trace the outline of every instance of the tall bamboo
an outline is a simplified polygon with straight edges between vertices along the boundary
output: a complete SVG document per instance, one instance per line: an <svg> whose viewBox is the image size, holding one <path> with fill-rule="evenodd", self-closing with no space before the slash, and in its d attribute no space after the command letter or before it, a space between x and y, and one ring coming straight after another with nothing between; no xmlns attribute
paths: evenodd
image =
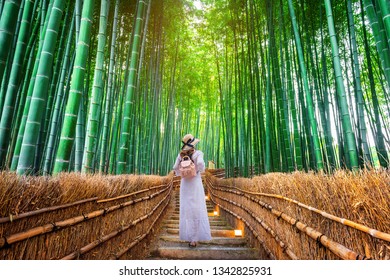
<svg viewBox="0 0 390 280"><path fill-rule="evenodd" d="M53 63L54 53L56 46L57 37L63 13L65 2L60 0L55 0L49 18L41 53L34 89L32 94L30 107L27 119L20 155L17 170L17 174L23 174L33 172L36 148L41 126L42 117L44 112L41 108L45 108L46 104L49 83L51 76L51 66Z"/></svg>
<svg viewBox="0 0 390 280"><path fill-rule="evenodd" d="M115 3L114 18L112 26L111 39L110 58L109 69L108 82L106 97L106 103L104 113L104 119L102 137L102 141L100 155L100 159L99 172L107 172L108 164L107 148L109 141L110 120L110 116L113 98L114 84L114 78L115 56L118 22L118 13L120 0L116 0Z"/></svg>
<svg viewBox="0 0 390 280"><path fill-rule="evenodd" d="M348 153L350 164L350 168L354 170L358 168L358 158L356 146L356 142L355 135L352 129L349 110L347 100L341 68L338 45L335 30L331 5L330 0L325 0L325 6L328 22L329 33L332 47L334 69L336 78L337 93L340 104L341 113L342 119L342 124L343 132L345 136Z"/></svg>
<svg viewBox="0 0 390 280"><path fill-rule="evenodd" d="M46 32L47 26L49 21L50 13L46 13L46 9L51 10L53 3L54 2L50 2L47 7L45 0L39 10L41 15L40 20L40 32L38 48L35 58L34 66L32 70L31 78L25 81L26 88L25 86L26 93L22 93L26 95L26 100L23 108L23 112L20 124L18 128L17 137L15 145L14 154L12 158L11 169L12 171L16 171L18 166L25 130L28 116L30 108L31 100L36 80L36 76L37 74L44 41L44 35Z"/></svg>
<svg viewBox="0 0 390 280"><path fill-rule="evenodd" d="M361 154L364 164L372 165L371 156L368 145L367 138L367 131L366 124L364 116L364 109L363 105L364 101L362 87L361 82L360 65L358 57L358 51L355 32L354 20L352 8L352 1L348 0L347 5L349 21L349 27L351 35L351 40L353 55L353 61L355 76L355 87L357 104L358 124L359 145L359 149L362 151Z"/></svg>
<svg viewBox="0 0 390 280"><path fill-rule="evenodd" d="M94 172L94 159L96 153L100 121L100 114L103 96L104 83L103 78L103 67L105 55L107 20L109 9L109 0L102 0L100 8L100 19L98 41L98 45L96 57L96 62L93 82L93 86L91 100L89 104L89 112L87 120L87 132L84 150L82 172Z"/></svg>
<svg viewBox="0 0 390 280"><path fill-rule="evenodd" d="M93 21L92 17L95 0L85 0L83 5L79 39L77 43L76 55L72 78L70 94L66 107L65 117L55 163L53 173L53 175L68 169L71 156L72 148L75 138L76 125L78 112L83 91L84 78L88 55L91 36L91 28Z"/></svg>
<svg viewBox="0 0 390 280"><path fill-rule="evenodd" d="M270 63L271 65L270 56L271 58L270 50L268 50L267 57L267 70L266 95L265 112L266 116L265 129L266 142L265 143L265 167L264 171L267 173L272 171L271 161L272 157L271 150L271 132L272 134L271 128L272 122L271 124L272 113L271 109L272 103L272 98L271 93L272 95L271 82L271 70ZM273 28L271 20L272 18L272 3L269 1L267 1L267 6L269 9L268 29ZM267 43L270 45L270 38Z"/></svg>
<svg viewBox="0 0 390 280"><path fill-rule="evenodd" d="M49 131L47 143L47 147L45 153L43 169L43 174L46 175L51 174L53 163L53 157L55 153L55 148L57 139L57 135L59 130L59 125L61 113L61 105L65 98L65 81L67 74L69 71L69 66L71 62L70 54L71 52L71 45L73 41L73 35L75 24L75 20L72 20L67 39L65 53L58 85L57 87L55 100L53 106L54 106L50 124L48 132Z"/></svg>
<svg viewBox="0 0 390 280"><path fill-rule="evenodd" d="M34 2L30 0L25 2L21 26L18 35L17 44L9 78L8 87L6 93L5 100L0 121L0 168L3 168L5 163L5 159L11 134L11 127L13 119L15 105L22 76L23 61L29 37L30 26L33 14Z"/></svg>
<svg viewBox="0 0 390 280"><path fill-rule="evenodd" d="M136 87L135 82L137 78L137 68L139 57L139 52L141 44L141 40L140 36L142 28L142 22L145 20L142 16L150 1L139 0L137 6L136 18L133 30L133 43L131 47L131 57L129 69L128 82L125 101L121 130L119 146L119 151L118 156L116 173L121 174L125 173L127 169L129 145L129 139L131 128L131 118L132 102L134 91Z"/></svg>
<svg viewBox="0 0 390 280"><path fill-rule="evenodd" d="M375 40L376 46L387 83L388 87L390 87L390 53L389 49L388 40L386 40L386 36L384 32L381 31L380 21L383 20L379 18L374 6L373 3L374 0L363 0L364 5L364 9L369 20L370 25ZM389 26L387 18L386 23L386 28ZM384 12L388 14L388 10L384 9ZM388 3L384 5L388 7Z"/></svg>
<svg viewBox="0 0 390 280"><path fill-rule="evenodd" d="M386 31L388 47L390 46L390 4L388 0L378 0L379 6L380 9L382 14L385 30Z"/></svg>
<svg viewBox="0 0 390 280"><path fill-rule="evenodd" d="M0 84L1 84L7 61L8 56L11 50L12 41L16 27L18 18L19 8L22 0L6 0L1 14L0 23L0 47L1 45L0 52Z"/></svg>
<svg viewBox="0 0 390 280"><path fill-rule="evenodd" d="M306 96L307 105L307 109L310 121L310 126L313 139L315 156L316 162L316 166L318 170L323 170L323 164L320 143L318 133L317 122L315 118L314 108L311 94L309 88L306 70L306 67L303 55L303 52L301 44L300 37L296 21L295 13L293 5L292 0L288 0L290 14L294 32L294 36L297 50L298 54L300 69L302 76L304 89Z"/></svg>

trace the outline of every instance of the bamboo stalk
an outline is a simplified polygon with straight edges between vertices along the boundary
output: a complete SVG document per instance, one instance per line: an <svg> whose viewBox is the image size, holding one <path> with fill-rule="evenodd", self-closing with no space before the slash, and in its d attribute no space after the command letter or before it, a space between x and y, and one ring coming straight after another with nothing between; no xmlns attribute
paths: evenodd
<svg viewBox="0 0 390 280"><path fill-rule="evenodd" d="M123 249L118 253L114 255L115 256L110 259L114 260L116 260L118 259L127 252L134 247L144 239L147 235L146 232L145 234L137 236L135 240L131 243L130 242L129 246Z"/></svg>
<svg viewBox="0 0 390 280"><path fill-rule="evenodd" d="M310 237L320 243L325 247L341 258L345 260L362 260L367 259L366 256L363 256L332 240L328 237L320 232L297 220L289 216L282 212L273 209L275 215L277 215L294 226L302 232L306 233Z"/></svg>
<svg viewBox="0 0 390 280"><path fill-rule="evenodd" d="M7 217L0 218L0 223L12 222L16 220L24 218L33 216L44 213L58 210L78 205L97 200L98 197L94 197L92 198L86 199L62 205L57 206L53 206L32 211L20 214L21 215L14 215L10 214L10 215L11 216Z"/></svg>
<svg viewBox="0 0 390 280"><path fill-rule="evenodd" d="M6 243L9 245L10 245L17 242L39 235L49 232L53 231L55 227L55 225L53 224L46 224L46 225L33 228L29 230L22 232L14 234L8 237L3 237L6 239Z"/></svg>
<svg viewBox="0 0 390 280"><path fill-rule="evenodd" d="M247 191L234 187L223 185L217 185L221 187L228 188L228 192L232 192L231 189L239 190L237 194L242 195L242 193L253 195L262 196L281 199L295 204L310 211L317 213L326 218L363 232L367 233L373 237L390 242L390 234L380 231L352 221L347 219L338 217L316 208L305 204L290 198L275 194L260 193Z"/></svg>
<svg viewBox="0 0 390 280"><path fill-rule="evenodd" d="M116 200L129 197L130 196L146 192L152 190L164 187L170 184L166 184L164 185L160 185L155 187L149 188L135 192L128 194L123 195L112 198L98 200L97 203L101 203L108 202L115 200Z"/></svg>

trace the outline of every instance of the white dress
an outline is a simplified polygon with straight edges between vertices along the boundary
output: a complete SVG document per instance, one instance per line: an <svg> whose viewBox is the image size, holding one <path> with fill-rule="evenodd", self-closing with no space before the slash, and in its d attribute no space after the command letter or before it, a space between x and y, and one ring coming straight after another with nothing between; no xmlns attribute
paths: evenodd
<svg viewBox="0 0 390 280"><path fill-rule="evenodd" d="M203 152L199 151L195 151L192 156L192 160L194 161L197 172L197 176L190 178L182 178L180 188L180 208L179 231L179 239L191 242L211 240L211 235L209 222L205 199L205 194L202 182L201 174L205 169L205 165L203 157ZM180 176L179 166L181 158L179 153L173 168L177 176Z"/></svg>

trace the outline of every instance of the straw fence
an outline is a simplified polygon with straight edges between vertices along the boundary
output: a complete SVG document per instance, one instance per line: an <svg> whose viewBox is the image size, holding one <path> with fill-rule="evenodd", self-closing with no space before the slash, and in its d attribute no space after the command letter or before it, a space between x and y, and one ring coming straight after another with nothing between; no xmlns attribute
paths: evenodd
<svg viewBox="0 0 390 280"><path fill-rule="evenodd" d="M245 225L245 234L253 245L259 247L272 259L390 259L390 202L390 176L388 171L382 170L367 170L356 173L339 171L331 175L298 172L290 174L274 173L256 177L252 179L237 178L227 179L218 179L223 173L217 170L209 170L206 174L205 182L212 200L218 205L221 213Z"/></svg>
<svg viewBox="0 0 390 280"><path fill-rule="evenodd" d="M0 259L118 259L142 259L148 251L148 243L152 237L155 230L159 228L160 219L170 200L172 189L172 174L167 177L126 175L120 176L84 175L72 173L59 175L55 177L19 177L12 173L2 172L0 176Z"/></svg>

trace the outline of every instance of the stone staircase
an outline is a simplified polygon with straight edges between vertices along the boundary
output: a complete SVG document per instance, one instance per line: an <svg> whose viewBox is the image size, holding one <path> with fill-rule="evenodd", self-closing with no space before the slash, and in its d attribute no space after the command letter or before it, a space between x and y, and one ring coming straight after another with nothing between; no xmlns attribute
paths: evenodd
<svg viewBox="0 0 390 280"><path fill-rule="evenodd" d="M212 237L212 241L201 242L194 248L190 248L187 242L179 240L179 191L177 188L174 193L171 209L163 222L163 227L158 237L158 241L154 245L150 253L149 259L183 259L192 260L196 259L201 260L213 259L224 260L249 260L258 259L259 254L257 250L252 248L247 247L247 240L243 237L235 237L234 229L221 217L213 215L214 210L214 206L212 202L208 200L206 201L210 224Z"/></svg>

